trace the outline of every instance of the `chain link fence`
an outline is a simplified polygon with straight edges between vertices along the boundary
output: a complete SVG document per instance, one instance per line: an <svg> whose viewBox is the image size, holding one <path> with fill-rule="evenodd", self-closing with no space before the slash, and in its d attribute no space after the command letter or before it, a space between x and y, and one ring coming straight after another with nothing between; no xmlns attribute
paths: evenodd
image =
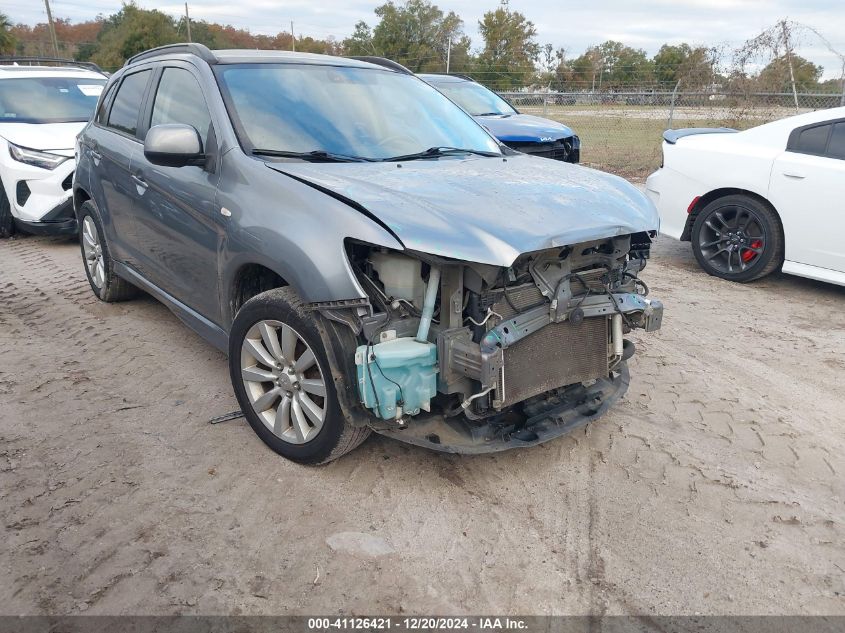
<svg viewBox="0 0 845 633"><path fill-rule="evenodd" d="M662 134L666 129L696 127L728 127L742 130L799 113L845 105L845 94L827 94L692 92L681 92L644 90L619 92L505 92L500 94L521 112L559 121L572 128L581 139L581 160L584 164L637 180L643 179L661 164Z"/></svg>

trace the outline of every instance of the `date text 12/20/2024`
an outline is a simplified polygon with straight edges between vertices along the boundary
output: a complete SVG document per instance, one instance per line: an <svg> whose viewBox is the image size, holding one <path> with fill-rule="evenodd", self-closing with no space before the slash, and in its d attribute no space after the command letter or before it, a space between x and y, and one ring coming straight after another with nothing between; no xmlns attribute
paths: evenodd
<svg viewBox="0 0 845 633"><path fill-rule="evenodd" d="M502 617L403 617L399 618L383 617L329 617L325 618L309 618L307 625L308 631L353 630L421 630L425 631L436 630L479 630L490 631L525 630L529 628L526 621L518 618Z"/></svg>

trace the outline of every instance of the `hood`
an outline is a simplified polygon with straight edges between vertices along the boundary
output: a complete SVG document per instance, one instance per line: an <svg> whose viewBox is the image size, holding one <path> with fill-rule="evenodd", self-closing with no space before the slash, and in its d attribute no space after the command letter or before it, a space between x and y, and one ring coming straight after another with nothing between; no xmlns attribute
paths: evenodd
<svg viewBox="0 0 845 633"><path fill-rule="evenodd" d="M45 151L54 150L73 150L76 137L85 126L87 122L53 123L13 123L1 122L0 127L0 136L14 144L32 149Z"/></svg>
<svg viewBox="0 0 845 633"><path fill-rule="evenodd" d="M478 122L486 128L497 138L503 142L549 142L573 136L572 129L558 122L526 114L516 114L512 115L495 115L474 117Z"/></svg>
<svg viewBox="0 0 845 633"><path fill-rule="evenodd" d="M408 249L461 260L508 267L520 254L630 233L658 229L659 219L655 207L638 189L619 177L571 164L523 155L506 158L448 158L397 163L352 163L322 164L295 162L266 162L272 169L344 196L361 206L391 229Z"/></svg>

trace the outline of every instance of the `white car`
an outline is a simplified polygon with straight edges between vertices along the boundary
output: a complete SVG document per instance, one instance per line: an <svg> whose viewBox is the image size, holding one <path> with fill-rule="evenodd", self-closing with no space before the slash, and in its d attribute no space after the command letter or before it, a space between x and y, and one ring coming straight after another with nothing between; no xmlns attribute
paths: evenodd
<svg viewBox="0 0 845 633"><path fill-rule="evenodd" d="M71 197L73 173L75 166L74 153L75 139L93 113L107 78L93 66L68 62L60 66L39 65L33 58L4 58L0 63L0 237L9 237L17 228L30 233L49 234L75 234L76 224Z"/></svg>
<svg viewBox="0 0 845 633"><path fill-rule="evenodd" d="M783 272L845 286L845 107L798 115L741 132L720 128L669 130L664 134L663 165L647 179L646 192L661 213L661 232L679 240L691 241L695 257L706 273L742 283L758 279L781 267Z"/></svg>

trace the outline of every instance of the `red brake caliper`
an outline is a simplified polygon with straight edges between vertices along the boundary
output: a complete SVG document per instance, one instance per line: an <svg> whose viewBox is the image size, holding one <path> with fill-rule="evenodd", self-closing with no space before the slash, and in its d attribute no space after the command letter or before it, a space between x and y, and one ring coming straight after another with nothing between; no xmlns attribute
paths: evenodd
<svg viewBox="0 0 845 633"><path fill-rule="evenodd" d="M742 261L747 263L753 259L758 254L750 250L746 250L741 254ZM756 249L762 247L762 240L754 240L750 243L750 247Z"/></svg>

